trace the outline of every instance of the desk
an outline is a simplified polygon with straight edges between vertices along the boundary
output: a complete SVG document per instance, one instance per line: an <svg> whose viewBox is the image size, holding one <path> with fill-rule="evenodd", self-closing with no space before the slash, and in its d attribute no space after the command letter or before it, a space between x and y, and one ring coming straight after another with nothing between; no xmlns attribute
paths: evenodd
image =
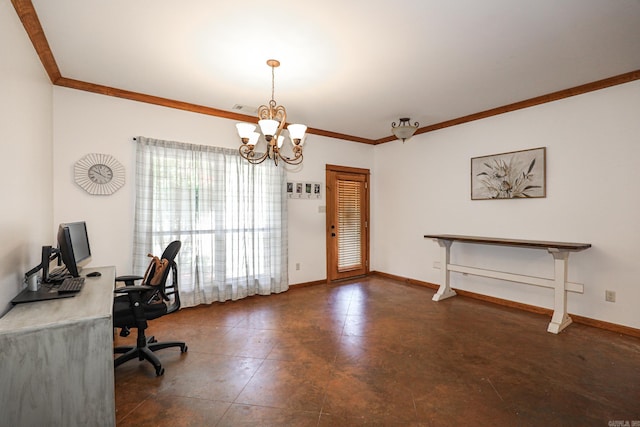
<svg viewBox="0 0 640 427"><path fill-rule="evenodd" d="M87 277L83 289L76 297L20 304L14 307L0 319L0 426L115 426L115 416L112 310L115 267L88 268L81 272L83 276L92 271L101 271L101 277Z"/></svg>
<svg viewBox="0 0 640 427"><path fill-rule="evenodd" d="M554 289L554 312L547 331L557 334L569 325L572 321L567 312L567 291L583 293L583 284L567 282L567 269L569 253L580 251L590 248L592 244L509 239L451 235L425 235L424 237L436 240L442 249L440 265L441 271L441 283L439 289L432 299L438 301L457 295L450 285L450 271L493 278ZM450 263L450 248L454 241L466 243L507 246L534 249L545 249L554 257L554 279L534 277L453 264Z"/></svg>

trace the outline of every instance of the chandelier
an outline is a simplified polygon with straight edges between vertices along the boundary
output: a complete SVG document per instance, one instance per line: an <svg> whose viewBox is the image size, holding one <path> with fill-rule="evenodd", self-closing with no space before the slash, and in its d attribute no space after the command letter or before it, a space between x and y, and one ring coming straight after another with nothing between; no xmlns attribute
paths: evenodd
<svg viewBox="0 0 640 427"><path fill-rule="evenodd" d="M237 123L236 127L242 143L239 149L240 155L252 164L260 164L268 158L273 160L277 167L279 160L294 165L300 164L303 160L302 149L307 126L300 124L289 124L287 128L293 151L293 157L282 155L281 150L285 137L282 133L286 122L286 110L284 106L278 106L274 98L274 69L280 65L279 60L269 59L266 64L271 67L272 75L272 90L271 99L267 105L263 105L258 108L258 124L268 148L263 154L257 153L255 149L261 135L256 129L256 125L249 123Z"/></svg>
<svg viewBox="0 0 640 427"><path fill-rule="evenodd" d="M392 122L392 131L395 136L400 139L404 142L412 137L418 128L419 124L420 123L416 122L412 125L410 123L410 118L400 118L397 126L395 122Z"/></svg>

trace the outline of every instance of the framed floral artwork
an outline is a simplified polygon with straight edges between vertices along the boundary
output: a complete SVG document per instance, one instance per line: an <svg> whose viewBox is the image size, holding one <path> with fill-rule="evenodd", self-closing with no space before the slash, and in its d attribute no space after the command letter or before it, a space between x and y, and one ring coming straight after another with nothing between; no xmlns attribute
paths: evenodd
<svg viewBox="0 0 640 427"><path fill-rule="evenodd" d="M471 200L528 198L541 198L546 197L546 147L531 149L473 158L471 160Z"/></svg>

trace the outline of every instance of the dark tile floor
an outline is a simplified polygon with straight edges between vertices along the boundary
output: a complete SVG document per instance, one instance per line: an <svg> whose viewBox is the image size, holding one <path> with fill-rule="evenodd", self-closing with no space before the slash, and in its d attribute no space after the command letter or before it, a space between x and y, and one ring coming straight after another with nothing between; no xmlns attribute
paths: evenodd
<svg viewBox="0 0 640 427"><path fill-rule="evenodd" d="M148 362L129 361L115 370L117 426L517 426L609 426L621 421L640 425L640 340L575 323L557 336L545 331L550 318L458 296L438 303L430 301L434 291L374 276L356 281L291 290L282 294L185 309L150 323L149 334L161 340L184 339L190 348L184 355L175 348L157 352L167 372L158 378ZM117 344L134 340L117 338Z"/></svg>

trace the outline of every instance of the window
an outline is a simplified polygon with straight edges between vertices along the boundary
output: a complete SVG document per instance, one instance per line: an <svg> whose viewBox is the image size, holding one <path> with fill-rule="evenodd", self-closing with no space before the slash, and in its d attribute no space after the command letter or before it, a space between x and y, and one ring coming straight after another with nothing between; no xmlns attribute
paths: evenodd
<svg viewBox="0 0 640 427"><path fill-rule="evenodd" d="M144 271L148 262L147 253L159 254L171 240L181 240L183 245L178 257L179 281L182 302L185 306L242 298L250 295L282 292L288 289L286 200L285 193L286 173L271 164L252 165L240 157L236 150L156 140L138 136L136 163L136 214L134 236L134 271Z"/></svg>

